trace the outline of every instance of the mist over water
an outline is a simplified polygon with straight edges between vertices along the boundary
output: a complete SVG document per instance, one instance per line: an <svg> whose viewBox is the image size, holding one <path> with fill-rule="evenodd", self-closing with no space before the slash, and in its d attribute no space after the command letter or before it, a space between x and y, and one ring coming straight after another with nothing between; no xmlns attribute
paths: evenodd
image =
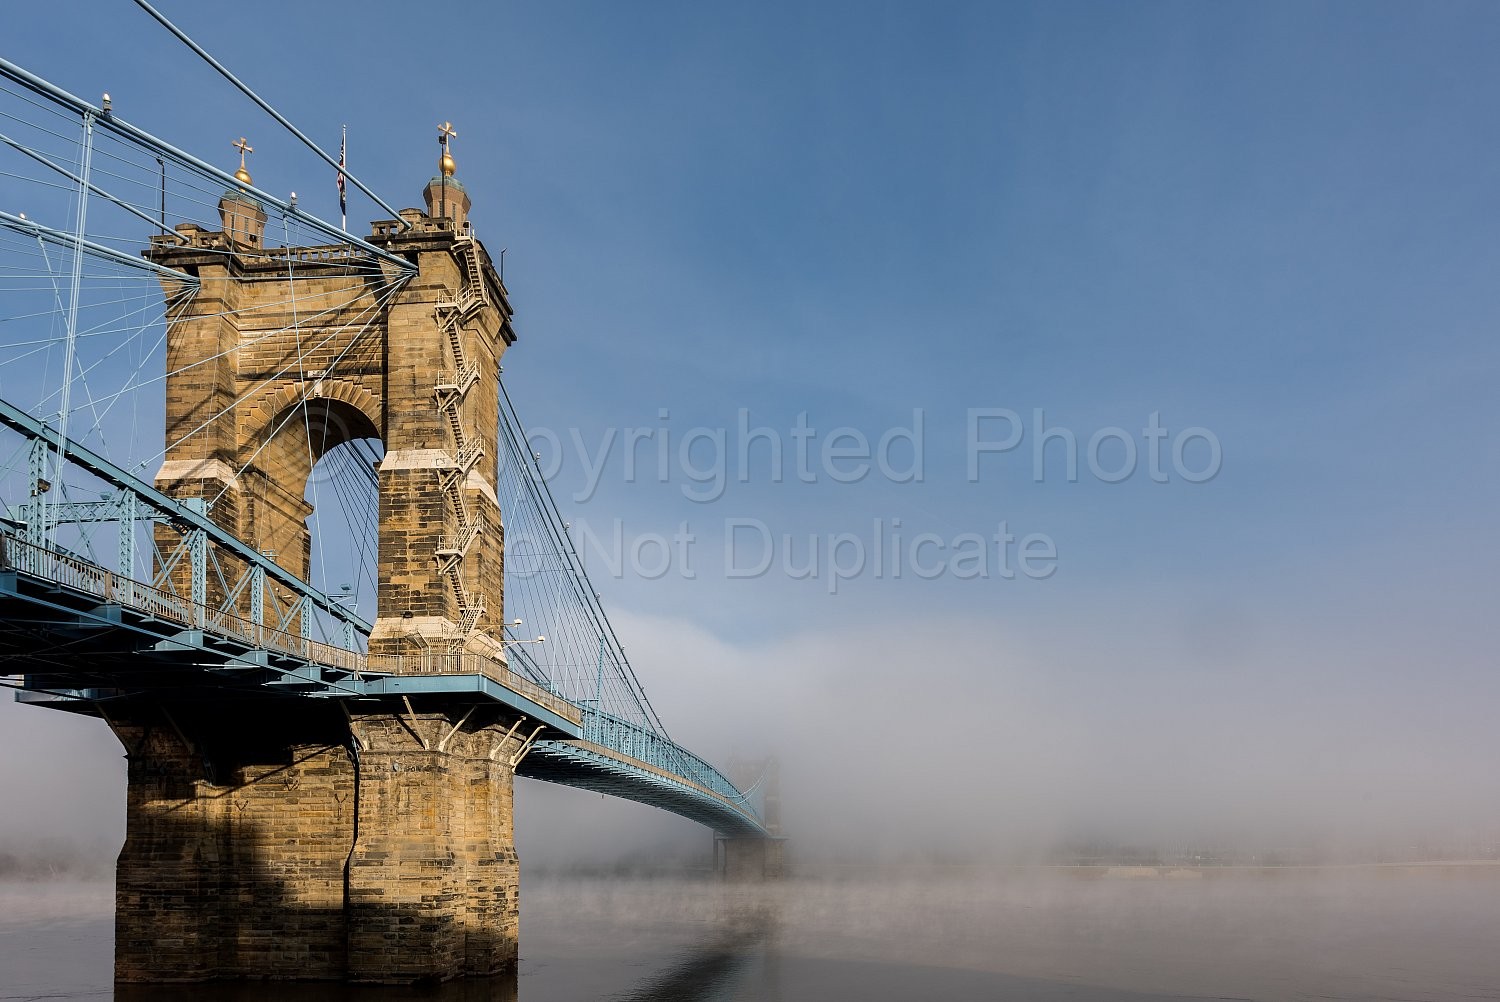
<svg viewBox="0 0 1500 1002"><path fill-rule="evenodd" d="M930 614L919 623L837 625L747 644L725 641L696 624L665 616L621 615L633 655L654 667L653 695L680 741L720 756L778 753L786 824L795 858L804 862L1073 862L1080 846L1125 847L1165 854L1215 853L1219 862L1347 863L1436 859L1500 859L1500 782L1491 768L1485 705L1450 699L1401 667L1408 655L1393 635L1388 651L1363 650L1365 677L1351 689L1334 686L1322 675L1333 642L1312 629L1290 628L1278 634L1200 605L1155 610L1123 594L1111 614L1081 629L1045 616L1024 623ZM701 853L705 833L633 805L522 782L518 786L518 842L525 861L549 866ZM1233 650L1199 661L1208 630L1234 637Z"/></svg>
<svg viewBox="0 0 1500 1002"><path fill-rule="evenodd" d="M1434 1000L1500 998L1500 962L1491 942L1500 918L1500 867L1412 867L1215 871L1156 868L1073 868L852 867L803 873L782 884L732 886L704 877L626 878L526 876L519 975L414 990L258 983L121 988L116 999L294 1000L520 1002L755 1000L1060 999L1119 1002L1151 998ZM0 999L109 998L111 990L111 896L105 883L0 884Z"/></svg>

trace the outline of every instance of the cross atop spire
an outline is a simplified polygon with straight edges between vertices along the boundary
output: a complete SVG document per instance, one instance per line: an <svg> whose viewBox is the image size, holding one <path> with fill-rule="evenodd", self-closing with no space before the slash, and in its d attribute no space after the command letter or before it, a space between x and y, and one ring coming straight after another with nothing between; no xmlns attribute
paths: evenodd
<svg viewBox="0 0 1500 1002"><path fill-rule="evenodd" d="M244 184L251 185L251 177L247 169L245 160L246 154L255 152L243 135L230 145L240 151L240 164L234 176Z"/></svg>

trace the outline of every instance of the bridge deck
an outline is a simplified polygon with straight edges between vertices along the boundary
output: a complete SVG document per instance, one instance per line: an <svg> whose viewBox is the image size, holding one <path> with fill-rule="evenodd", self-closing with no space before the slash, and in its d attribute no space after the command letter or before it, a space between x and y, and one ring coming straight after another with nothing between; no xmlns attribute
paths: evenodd
<svg viewBox="0 0 1500 1002"><path fill-rule="evenodd" d="M516 673L497 660L481 655L374 656L317 642L188 602L176 595L124 577L70 554L44 550L0 531L0 652L11 674L25 675L21 701L98 716L108 701L146 693L187 701L235 696L263 700L294 698L380 702L407 699L447 705L488 704L518 714L543 728L517 774L648 803L702 823L726 835L764 835L766 830L744 796L705 762L653 731L579 707Z"/></svg>

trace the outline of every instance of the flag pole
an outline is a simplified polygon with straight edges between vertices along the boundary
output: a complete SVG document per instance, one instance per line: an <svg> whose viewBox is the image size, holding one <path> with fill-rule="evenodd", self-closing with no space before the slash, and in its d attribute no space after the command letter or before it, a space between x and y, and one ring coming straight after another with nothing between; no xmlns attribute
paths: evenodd
<svg viewBox="0 0 1500 1002"><path fill-rule="evenodd" d="M343 125L341 133L341 145L339 182L341 213L341 228L347 233L347 202L345 192L344 172L346 165L347 125Z"/></svg>

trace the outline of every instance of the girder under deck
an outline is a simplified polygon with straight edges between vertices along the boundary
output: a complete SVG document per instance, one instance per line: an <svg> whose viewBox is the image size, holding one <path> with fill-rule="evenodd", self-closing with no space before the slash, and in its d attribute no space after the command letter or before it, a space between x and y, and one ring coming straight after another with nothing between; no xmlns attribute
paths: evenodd
<svg viewBox="0 0 1500 1002"><path fill-rule="evenodd" d="M100 584L118 578L101 568L95 580L63 582L18 567L6 556L0 557L0 659L9 675L24 675L19 701L106 718L111 705L147 698L189 706L232 698L271 713L284 700L336 700L357 711L413 705L419 710L441 709L460 714L473 707L530 721L538 739L516 768L519 775L616 796L668 810L730 836L768 834L750 806L693 778L708 766L662 737L616 720L589 720L589 711L554 695L487 658L434 659L431 670L399 673L372 669L355 654L279 633L266 644L159 609L152 611L99 594ZM605 734L642 757L589 738ZM17 547L15 539L0 533L0 550Z"/></svg>

